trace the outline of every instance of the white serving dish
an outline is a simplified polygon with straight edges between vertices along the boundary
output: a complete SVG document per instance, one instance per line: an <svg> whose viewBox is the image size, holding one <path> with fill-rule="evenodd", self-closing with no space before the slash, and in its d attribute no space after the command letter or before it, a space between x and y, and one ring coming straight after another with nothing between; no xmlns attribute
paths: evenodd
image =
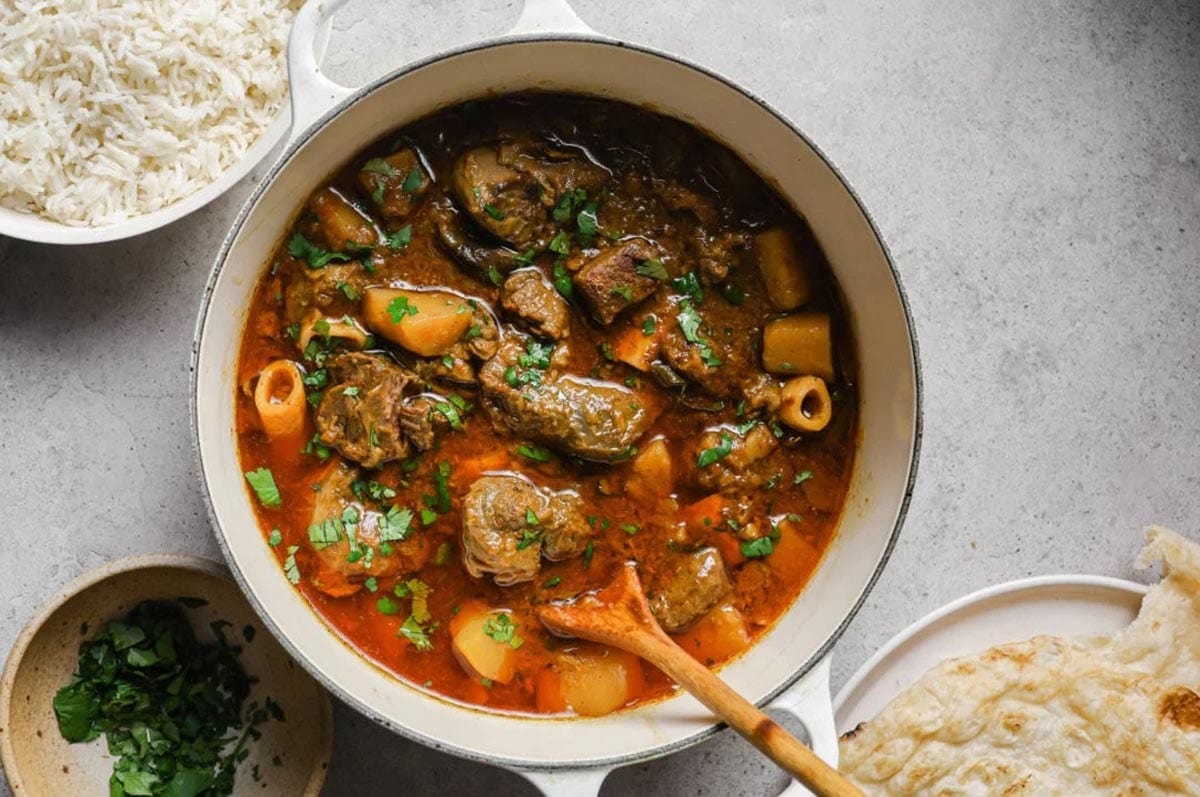
<svg viewBox="0 0 1200 797"><path fill-rule="evenodd" d="M892 638L852 676L834 700L836 729L840 736L876 716L892 699L919 680L929 670L948 659L977 654L989 648L1042 635L1065 637L1083 637L1113 633L1130 624L1137 615L1146 586L1106 576L1054 575L1013 581L976 591L925 616Z"/></svg>

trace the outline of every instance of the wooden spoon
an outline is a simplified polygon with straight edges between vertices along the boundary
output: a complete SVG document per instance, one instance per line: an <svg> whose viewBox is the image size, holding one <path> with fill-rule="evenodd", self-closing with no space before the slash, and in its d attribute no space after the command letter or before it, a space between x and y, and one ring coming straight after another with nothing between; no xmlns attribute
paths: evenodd
<svg viewBox="0 0 1200 797"><path fill-rule="evenodd" d="M550 631L558 635L578 637L626 650L653 664L676 681L758 749L811 790L824 797L864 797L863 793L811 750L731 688L706 667L686 653L662 630L650 611L634 565L626 564L608 586L570 602L546 604L538 609L539 618Z"/></svg>

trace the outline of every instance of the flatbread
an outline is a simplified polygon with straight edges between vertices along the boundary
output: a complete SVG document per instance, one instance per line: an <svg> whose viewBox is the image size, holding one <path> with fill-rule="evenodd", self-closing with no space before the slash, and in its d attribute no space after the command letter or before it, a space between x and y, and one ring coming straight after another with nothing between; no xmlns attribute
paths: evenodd
<svg viewBox="0 0 1200 797"><path fill-rule="evenodd" d="M1165 578L1149 592L1134 623L1109 638L1073 640L1039 637L941 664L892 701L880 715L841 740L841 769L869 795L1069 795L1076 797L1091 795L1200 795L1200 698L1193 689L1200 688L1200 547L1167 529L1151 528L1139 565L1163 561Z"/></svg>

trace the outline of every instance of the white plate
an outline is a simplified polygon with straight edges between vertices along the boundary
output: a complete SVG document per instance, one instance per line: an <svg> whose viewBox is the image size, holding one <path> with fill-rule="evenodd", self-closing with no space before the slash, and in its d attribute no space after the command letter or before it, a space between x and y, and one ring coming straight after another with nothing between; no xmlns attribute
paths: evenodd
<svg viewBox="0 0 1200 797"><path fill-rule="evenodd" d="M893 638L857 671L836 697L834 705L836 726L840 735L877 716L894 697L920 679L922 675L946 659L975 654L995 646L1043 635L1074 637L1107 634L1127 626L1136 616L1148 587L1132 582L1100 576L1061 575L1023 579L987 588L952 602L919 620Z"/></svg>

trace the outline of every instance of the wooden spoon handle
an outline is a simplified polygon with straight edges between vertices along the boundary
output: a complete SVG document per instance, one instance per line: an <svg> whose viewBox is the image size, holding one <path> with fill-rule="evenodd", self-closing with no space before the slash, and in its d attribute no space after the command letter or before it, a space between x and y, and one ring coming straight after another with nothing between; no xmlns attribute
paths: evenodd
<svg viewBox="0 0 1200 797"><path fill-rule="evenodd" d="M816 794L826 797L865 797L862 791L817 756L814 752L735 691L703 665L689 655L661 632L639 636L636 652L675 680L752 744Z"/></svg>

